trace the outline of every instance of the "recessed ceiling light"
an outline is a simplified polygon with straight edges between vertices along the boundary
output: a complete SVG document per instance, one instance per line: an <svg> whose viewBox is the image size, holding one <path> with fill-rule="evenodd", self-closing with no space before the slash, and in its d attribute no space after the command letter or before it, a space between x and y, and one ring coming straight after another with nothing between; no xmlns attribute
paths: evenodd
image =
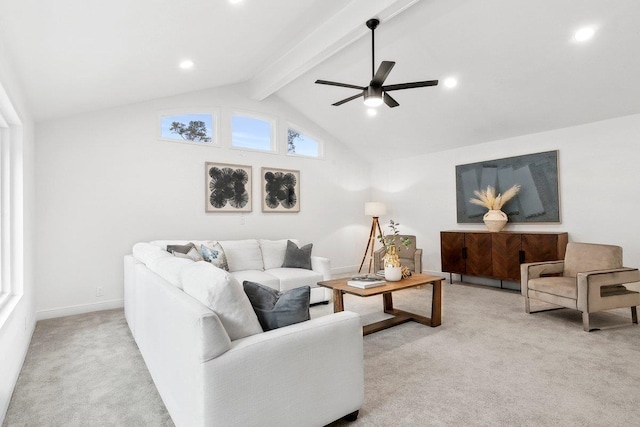
<svg viewBox="0 0 640 427"><path fill-rule="evenodd" d="M368 108L367 110L367 114L372 117L377 115L377 110L374 108Z"/></svg>
<svg viewBox="0 0 640 427"><path fill-rule="evenodd" d="M579 42L583 42L588 40L592 38L594 36L595 32L595 28L593 27L584 27L577 30L574 34L574 39Z"/></svg>
<svg viewBox="0 0 640 427"><path fill-rule="evenodd" d="M445 87L450 88L452 88L458 85L457 79L451 77L445 79L444 82Z"/></svg>
<svg viewBox="0 0 640 427"><path fill-rule="evenodd" d="M193 67L194 65L193 61L189 60L184 60L180 62L179 67L182 69L189 69Z"/></svg>

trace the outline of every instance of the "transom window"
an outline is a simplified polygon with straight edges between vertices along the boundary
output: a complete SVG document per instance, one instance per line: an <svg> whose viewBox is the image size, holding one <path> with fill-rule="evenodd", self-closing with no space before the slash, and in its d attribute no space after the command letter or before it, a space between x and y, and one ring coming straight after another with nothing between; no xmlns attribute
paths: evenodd
<svg viewBox="0 0 640 427"><path fill-rule="evenodd" d="M190 143L200 145L219 145L215 137L216 133L216 116L212 113L186 113L182 114L161 115L160 122L160 138L167 141Z"/></svg>
<svg viewBox="0 0 640 427"><path fill-rule="evenodd" d="M293 127L289 127L287 130L287 155L304 156L318 158L322 157L322 144L318 141L309 135L305 134Z"/></svg>
<svg viewBox="0 0 640 427"><path fill-rule="evenodd" d="M275 124L273 120L250 115L240 114L239 113L232 116L232 147L237 148L269 152L276 152L275 137Z"/></svg>

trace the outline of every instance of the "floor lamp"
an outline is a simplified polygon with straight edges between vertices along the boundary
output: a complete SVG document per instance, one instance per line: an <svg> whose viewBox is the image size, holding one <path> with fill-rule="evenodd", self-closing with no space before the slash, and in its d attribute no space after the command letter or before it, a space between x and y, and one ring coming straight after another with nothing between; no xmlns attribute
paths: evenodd
<svg viewBox="0 0 640 427"><path fill-rule="evenodd" d="M386 207L384 203L378 202L365 202L365 215L373 217L367 246L358 272L360 273L362 269L368 253L370 253L369 258L369 264L368 273L371 273L371 265L372 265L375 242L377 234L382 235L382 232L378 221L379 217L386 214Z"/></svg>

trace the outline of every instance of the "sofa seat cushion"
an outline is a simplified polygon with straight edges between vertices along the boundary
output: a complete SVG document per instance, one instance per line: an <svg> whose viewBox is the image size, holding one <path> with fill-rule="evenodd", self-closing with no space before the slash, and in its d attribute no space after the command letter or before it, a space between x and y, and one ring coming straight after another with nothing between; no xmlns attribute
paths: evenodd
<svg viewBox="0 0 640 427"><path fill-rule="evenodd" d="M280 290L280 279L272 275L267 272L260 270L246 270L242 271L235 271L230 274L235 278L241 283L245 281L249 281L262 284L276 290Z"/></svg>
<svg viewBox="0 0 640 427"><path fill-rule="evenodd" d="M212 265L205 261L193 263L182 270L181 277L185 293L190 295L215 312L232 341L259 333L263 331L251 304L240 283L227 272Z"/></svg>
<svg viewBox="0 0 640 427"><path fill-rule="evenodd" d="M220 241L219 242L225 252L230 272L233 272L245 270L264 270L262 254L258 241L255 239Z"/></svg>
<svg viewBox="0 0 640 427"><path fill-rule="evenodd" d="M244 290L250 301L261 325L264 331L270 330L309 320L310 290L308 286L299 287L285 292L280 292L269 287L256 283L244 280L243 284Z"/></svg>
<svg viewBox="0 0 640 427"><path fill-rule="evenodd" d="M534 279L528 281L528 288L538 291L577 300L577 282L575 277L543 277Z"/></svg>
<svg viewBox="0 0 640 427"><path fill-rule="evenodd" d="M316 271L297 268L273 268L264 272L274 277L279 281L280 286L279 290L283 292L287 290L303 286L317 287L317 283L323 280L322 274Z"/></svg>

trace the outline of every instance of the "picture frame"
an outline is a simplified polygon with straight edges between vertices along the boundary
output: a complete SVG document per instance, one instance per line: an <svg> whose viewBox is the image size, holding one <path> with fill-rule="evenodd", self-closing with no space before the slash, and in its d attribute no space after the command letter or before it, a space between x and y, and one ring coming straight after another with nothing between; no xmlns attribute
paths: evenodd
<svg viewBox="0 0 640 427"><path fill-rule="evenodd" d="M296 213L300 212L300 171L296 170L262 167L261 172L262 202L262 212L269 213Z"/></svg>
<svg viewBox="0 0 640 427"><path fill-rule="evenodd" d="M205 162L205 212L252 212L252 166L210 162Z"/></svg>
<svg viewBox="0 0 640 427"><path fill-rule="evenodd" d="M509 223L560 223L559 175L558 170L558 150L550 151L460 165L456 165L456 191L457 223L482 223L484 214L487 210L468 201L475 196L473 191L484 190L490 185L495 188L496 193L502 193L514 185L520 185L520 189L517 195L503 206L502 211L507 214Z"/></svg>

